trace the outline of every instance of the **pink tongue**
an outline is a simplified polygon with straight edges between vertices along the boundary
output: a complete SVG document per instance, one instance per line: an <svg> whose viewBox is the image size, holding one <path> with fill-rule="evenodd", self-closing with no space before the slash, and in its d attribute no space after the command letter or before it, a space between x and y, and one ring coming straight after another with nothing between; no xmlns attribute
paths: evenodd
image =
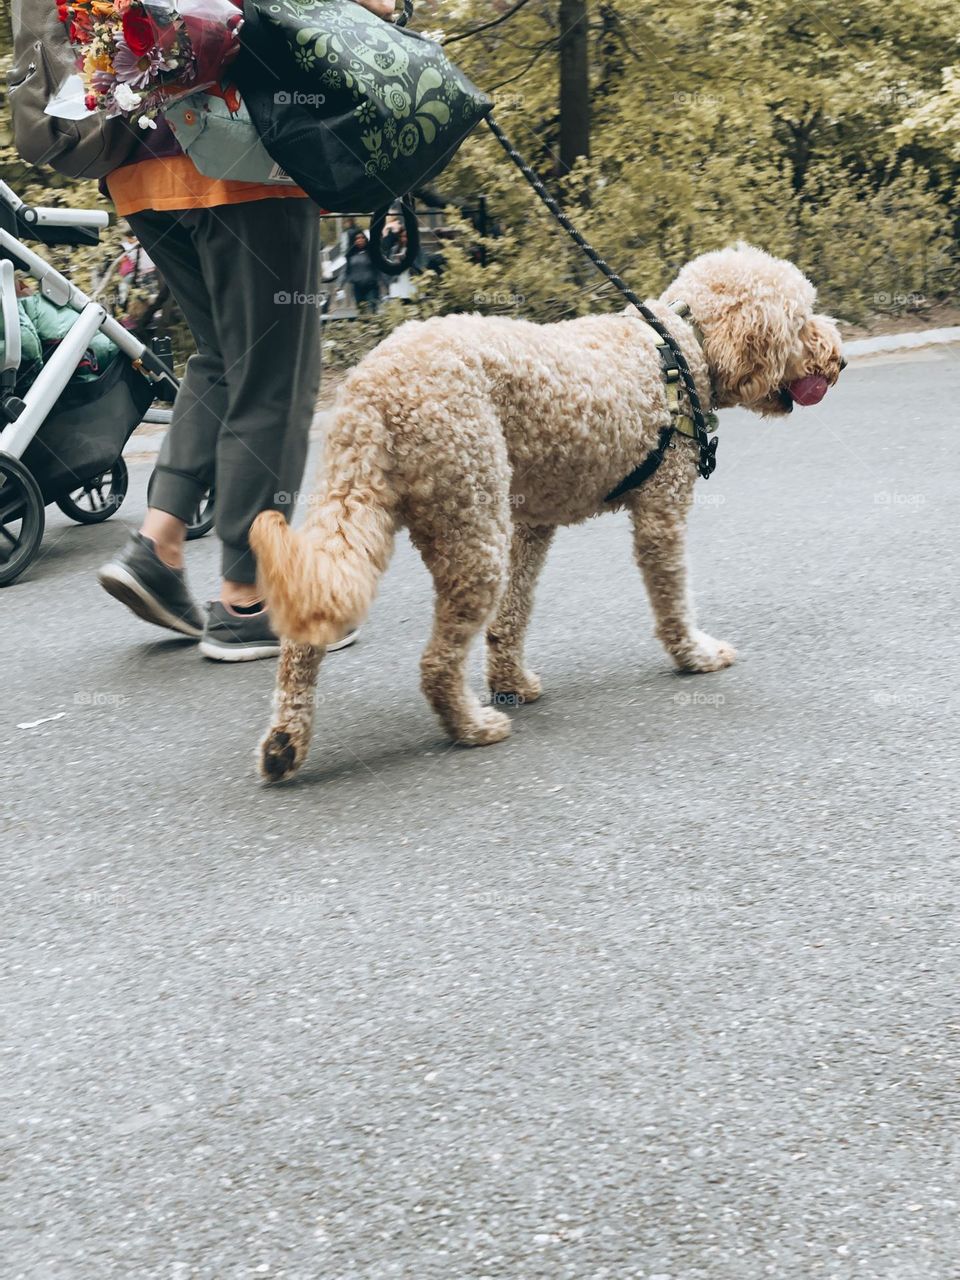
<svg viewBox="0 0 960 1280"><path fill-rule="evenodd" d="M820 402L828 390L828 383L826 378L821 375L808 375L797 380L789 385L788 390L795 401L803 406L810 406Z"/></svg>

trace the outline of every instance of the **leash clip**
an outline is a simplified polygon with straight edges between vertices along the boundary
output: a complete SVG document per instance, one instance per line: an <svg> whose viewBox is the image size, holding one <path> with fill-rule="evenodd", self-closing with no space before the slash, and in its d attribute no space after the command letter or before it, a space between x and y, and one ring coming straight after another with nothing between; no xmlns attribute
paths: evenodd
<svg viewBox="0 0 960 1280"><path fill-rule="evenodd" d="M716 456L719 438L715 435L710 441L703 440L700 444L699 475L706 480L714 473L718 462Z"/></svg>

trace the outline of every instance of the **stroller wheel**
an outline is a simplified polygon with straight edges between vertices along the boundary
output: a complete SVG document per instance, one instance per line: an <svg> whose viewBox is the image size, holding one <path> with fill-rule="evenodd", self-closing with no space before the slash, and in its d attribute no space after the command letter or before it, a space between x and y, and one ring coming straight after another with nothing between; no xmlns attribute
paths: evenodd
<svg viewBox="0 0 960 1280"><path fill-rule="evenodd" d="M119 457L112 467L98 476L87 481L81 486L57 500L56 504L63 513L80 524L96 524L104 521L116 512L124 500L128 487L128 470L123 459Z"/></svg>
<svg viewBox="0 0 960 1280"><path fill-rule="evenodd" d="M215 491L212 487L202 497L187 526L186 535L187 540L194 540L204 537L213 528L215 516Z"/></svg>
<svg viewBox="0 0 960 1280"><path fill-rule="evenodd" d="M7 586L23 573L36 555L42 539L45 522L44 504L40 490L30 471L17 459L5 454L0 454L0 586Z"/></svg>

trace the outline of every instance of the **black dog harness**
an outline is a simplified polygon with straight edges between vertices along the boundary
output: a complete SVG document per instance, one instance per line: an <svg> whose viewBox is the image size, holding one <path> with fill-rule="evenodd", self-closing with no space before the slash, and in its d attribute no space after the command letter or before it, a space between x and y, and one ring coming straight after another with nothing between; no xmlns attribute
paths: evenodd
<svg viewBox="0 0 960 1280"><path fill-rule="evenodd" d="M680 401L681 370L671 345L658 334L657 350L660 360L670 418L669 423L661 428L657 444L647 457L606 496L605 502L616 501L629 491L639 488L656 472L665 459L667 449L675 447L672 443L675 434L681 435L697 443L700 451L698 470L701 477L708 478L716 468L717 437L708 438L706 425L715 430L717 426L717 415L711 412L704 415L706 426L700 425L694 415L682 412ZM678 315L689 320L689 307L684 303L677 303L673 308ZM702 348L702 343L694 325L694 331Z"/></svg>

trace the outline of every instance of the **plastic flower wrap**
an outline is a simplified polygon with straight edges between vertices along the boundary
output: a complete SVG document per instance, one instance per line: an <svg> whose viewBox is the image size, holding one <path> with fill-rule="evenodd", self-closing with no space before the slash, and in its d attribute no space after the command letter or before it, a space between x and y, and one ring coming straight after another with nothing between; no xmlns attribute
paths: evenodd
<svg viewBox="0 0 960 1280"><path fill-rule="evenodd" d="M238 36L243 17L235 0L68 0L57 5L59 18L66 24L71 45L76 49L87 111L104 111L108 117L126 116L144 128L155 127L154 116L175 98L216 85L239 50Z"/></svg>

